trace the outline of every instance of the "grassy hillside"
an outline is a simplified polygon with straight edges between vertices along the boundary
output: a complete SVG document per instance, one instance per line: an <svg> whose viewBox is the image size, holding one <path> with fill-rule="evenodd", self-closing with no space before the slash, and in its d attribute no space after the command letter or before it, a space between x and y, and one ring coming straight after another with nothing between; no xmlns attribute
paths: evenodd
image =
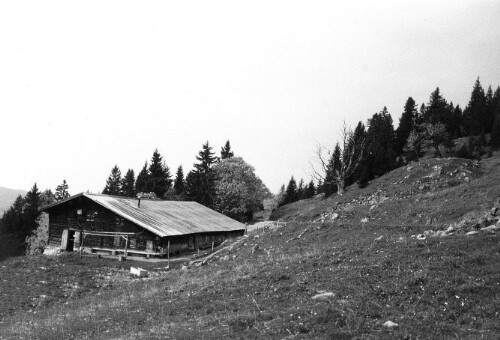
<svg viewBox="0 0 500 340"><path fill-rule="evenodd" d="M367 188L362 189L355 185L349 187L347 193L342 196L334 195L327 199L317 198L299 201L275 210L271 216L272 220L295 221L305 222L329 220L336 217L342 223L359 224L364 219L365 223L373 225L388 225L399 226L408 225L427 226L434 228L442 228L459 221L480 215L493 206L494 202L500 199L500 157L498 153L493 157L480 161L453 158L437 159L428 159L402 167L372 181Z"/></svg>
<svg viewBox="0 0 500 340"><path fill-rule="evenodd" d="M376 180L366 189L352 188L342 197L302 201L275 211L274 218L289 221L269 226L240 239L204 261L193 262L188 268L157 272L152 264L148 264L151 275L146 279L132 279L125 273L131 263L65 256L54 259L41 257L8 259L0 263L0 290L2 305L0 320L0 338L52 339L57 338L92 339L232 339L236 338L275 339L344 339L361 338L434 339L439 338L496 339L500 338L500 246L499 231L491 230L468 235L464 232L500 218L499 210L491 211L500 195L499 183L500 159L496 157L478 163L455 159L426 161L402 168ZM457 232L445 237L411 237L430 229L444 228L454 223ZM388 321L398 325L386 327Z"/></svg>

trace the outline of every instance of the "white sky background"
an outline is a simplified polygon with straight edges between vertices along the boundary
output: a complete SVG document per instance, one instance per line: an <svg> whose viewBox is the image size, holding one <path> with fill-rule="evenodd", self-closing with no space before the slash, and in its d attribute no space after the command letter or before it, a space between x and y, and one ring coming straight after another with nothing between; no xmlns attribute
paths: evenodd
<svg viewBox="0 0 500 340"><path fill-rule="evenodd" d="M228 138L235 152L253 166L266 185L274 192L293 175L308 181L311 177L310 165L317 142L333 148L343 119L352 126L388 106L396 128L406 99L411 96L420 104L428 101L430 94L438 85L446 99L464 107L468 102L474 81L479 76L484 87L500 85L500 1L485 1L356 1L351 4L315 1L226 1L83 1L0 1L0 186L29 190L36 181L40 189L54 188L66 178L72 194L84 191L101 192L112 167L117 164L124 174L129 167L138 173L157 147L174 175L177 167L182 164L187 174L203 144L207 139L218 153Z"/></svg>

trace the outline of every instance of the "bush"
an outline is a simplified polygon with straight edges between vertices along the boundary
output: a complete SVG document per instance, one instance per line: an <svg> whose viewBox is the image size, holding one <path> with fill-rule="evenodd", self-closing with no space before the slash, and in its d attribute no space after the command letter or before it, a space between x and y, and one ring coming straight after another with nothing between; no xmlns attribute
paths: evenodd
<svg viewBox="0 0 500 340"><path fill-rule="evenodd" d="M48 234L48 228L49 222L47 213L42 213L37 220L38 227L33 231L31 235L26 238L26 255L41 255L48 244L49 235Z"/></svg>

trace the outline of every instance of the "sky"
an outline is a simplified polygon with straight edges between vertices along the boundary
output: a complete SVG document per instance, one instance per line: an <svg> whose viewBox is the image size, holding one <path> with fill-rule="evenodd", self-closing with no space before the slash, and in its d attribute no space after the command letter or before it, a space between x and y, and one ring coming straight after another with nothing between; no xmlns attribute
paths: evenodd
<svg viewBox="0 0 500 340"><path fill-rule="evenodd" d="M53 189L65 179L72 195L84 191L101 192L113 166L118 165L124 175L129 167L138 173L157 147L173 175L180 164L186 173L191 170L197 154L207 140L218 153L228 139L234 152L252 166L271 191L276 193L292 177L309 181L312 177L311 165L318 144L333 149L344 121L353 127L387 106L396 128L407 97L412 96L418 105L428 102L430 93L438 86L446 99L463 107L467 105L475 81L479 76L484 88L500 84L500 1L290 1L37 1L0 1L0 186L28 190L36 183L40 189Z"/></svg>

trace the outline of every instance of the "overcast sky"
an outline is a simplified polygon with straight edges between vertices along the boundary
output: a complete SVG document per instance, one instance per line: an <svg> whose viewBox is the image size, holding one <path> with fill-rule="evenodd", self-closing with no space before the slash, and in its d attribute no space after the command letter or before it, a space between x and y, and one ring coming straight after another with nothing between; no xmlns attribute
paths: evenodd
<svg viewBox="0 0 500 340"><path fill-rule="evenodd" d="M203 143L208 140L218 153L228 138L236 154L255 167L257 174L274 193L292 176L311 180L310 162L318 142L333 149L342 120L354 126L387 106L396 126L406 100L410 95L420 104L428 101L430 93L438 86L447 100L465 107L478 75L484 87L500 85L500 1L359 1L336 3L332 1L98 1L0 1L0 147L1 153L0 186L28 190L36 181L40 189L53 189L66 178L72 195L82 191L101 192L112 167L117 163L123 174L131 167L137 174L157 147L173 173L182 164L186 173L190 170Z"/></svg>

